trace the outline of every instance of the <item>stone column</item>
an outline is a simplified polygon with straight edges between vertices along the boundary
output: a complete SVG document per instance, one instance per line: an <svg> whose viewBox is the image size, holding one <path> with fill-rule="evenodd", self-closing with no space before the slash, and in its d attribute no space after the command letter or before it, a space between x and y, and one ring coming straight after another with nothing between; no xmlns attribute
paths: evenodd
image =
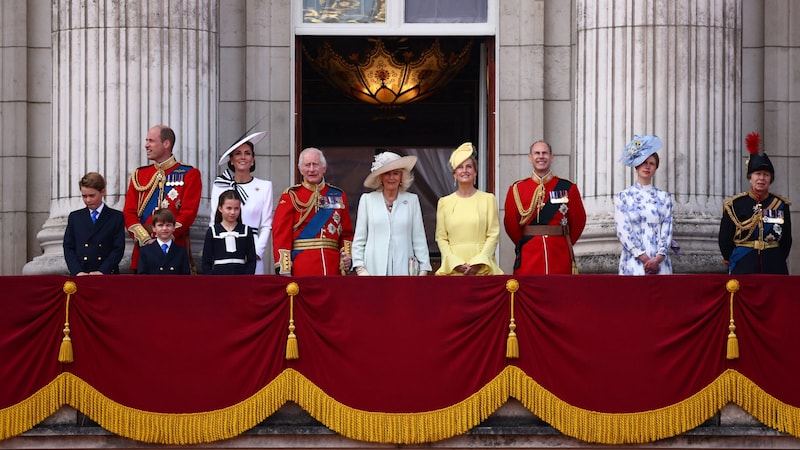
<svg viewBox="0 0 800 450"><path fill-rule="evenodd" d="M616 272L620 249L613 223L613 196L635 181L635 172L618 162L621 151L634 134L655 134L661 137L666 147L660 151L661 163L654 184L674 194L674 236L681 246L681 255L673 258L675 272L709 272L724 271L716 240L723 198L737 191L741 181L742 149L741 114L741 13L740 0L711 0L700 2L689 0L577 0L576 85L575 118L577 177L589 217L588 225L576 249L584 272Z"/></svg>
<svg viewBox="0 0 800 450"><path fill-rule="evenodd" d="M0 275L19 275L30 254L38 254L39 248L26 237L35 233L47 215L49 167L49 137L46 132L50 106L49 102L51 79L49 68L50 53L49 42L50 21L48 16L50 5L48 0L9 0L0 2L0 137L0 184L3 194L0 198L0 248Z"/></svg>
<svg viewBox="0 0 800 450"><path fill-rule="evenodd" d="M52 6L52 37L53 59L52 168L50 215L38 235L44 253L25 266L25 274L62 273L67 271L63 259L62 240L68 212L83 207L77 182L87 171L101 172L107 179L107 205L117 209L122 209L130 172L135 168L148 163L143 146L147 130L154 124L167 124L176 131L175 154L179 161L195 166L203 173L205 193L209 192L208 183L216 140L218 70L217 53L217 30L218 0L96 0L90 1L54 0ZM207 225L205 201L195 227L195 242L202 242L202 232ZM121 269L128 268L130 251L126 253Z"/></svg>
<svg viewBox="0 0 800 450"><path fill-rule="evenodd" d="M0 196L0 234L3 238L3 253L0 257L0 274L12 276L20 260L25 261L27 224L26 217L26 198L24 194L9 195L11 190L25 185L26 155L25 135L18 130L26 130L27 104L26 85L27 76L26 39L26 10L23 1L12 1L0 4L0 25L2 29L0 36L0 111L0 131L3 137L3 144L0 148L0 162L3 190L8 194Z"/></svg>
<svg viewBox="0 0 800 450"><path fill-rule="evenodd" d="M743 83L749 88L745 100L751 102L743 120L745 125L744 134L753 131L761 131L763 138L763 149L769 156L775 168L775 180L769 191L788 197L793 202L792 209L797 212L800 199L800 185L797 181L800 174L800 128L797 121L800 116L800 10L797 3L789 0L761 2L750 1L746 2L745 10L753 14L752 22L762 18L762 23L752 24L752 31L744 37L746 57L744 65L748 79ZM789 258L789 273L793 275L800 273L800 253L796 242ZM793 236L800 236L800 221L796 217L793 222Z"/></svg>

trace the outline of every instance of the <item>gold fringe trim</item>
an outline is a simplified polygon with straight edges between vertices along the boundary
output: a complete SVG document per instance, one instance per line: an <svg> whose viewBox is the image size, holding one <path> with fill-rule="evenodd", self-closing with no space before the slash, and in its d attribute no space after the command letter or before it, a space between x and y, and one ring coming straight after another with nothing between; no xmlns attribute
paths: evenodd
<svg viewBox="0 0 800 450"><path fill-rule="evenodd" d="M776 399L746 377L733 370L728 370L731 374L731 382L732 401L758 420L763 424L784 433L800 438L800 408L789 405Z"/></svg>
<svg viewBox="0 0 800 450"><path fill-rule="evenodd" d="M510 375L516 398L530 411L564 434L589 443L615 444L644 443L674 436L697 427L715 414L730 401L730 373L726 372L699 392L681 402L655 410L631 413L603 413L579 408L568 404L545 389L519 369L515 368Z"/></svg>
<svg viewBox="0 0 800 450"><path fill-rule="evenodd" d="M588 443L617 444L645 443L675 436L697 427L730 402L734 402L765 425L793 436L800 437L800 409L777 400L740 373L730 368L696 394L678 403L654 410L630 413L604 413L579 408L566 403L542 387L517 367L510 365L472 396L451 406L431 411L408 413L390 413L366 411L349 407L337 401L297 371L287 368L270 383L249 398L235 405L214 411L179 414L150 412L124 406L107 398L83 380L70 373L63 373L28 399L0 411L0 439L6 439L25 432L67 404L81 411L104 428L115 434L142 442L172 445L188 445L224 440L240 435L273 414L288 401L293 401L327 427L345 437L360 441L391 444L417 444L439 441L463 434L486 419L511 397L517 398L526 408L564 434Z"/></svg>
<svg viewBox="0 0 800 450"><path fill-rule="evenodd" d="M56 412L65 402L65 386L64 379L66 375L62 373L45 386L29 397L17 404L0 410L0 441L23 433L37 425Z"/></svg>
<svg viewBox="0 0 800 450"><path fill-rule="evenodd" d="M392 444L417 444L438 441L462 434L480 423L506 402L510 396L508 389L508 372L509 367L478 391L464 400L449 407L431 411L410 413L387 413L358 410L339 403L302 375L290 368L283 372L291 375L293 394L292 400L311 415L332 430L346 437L361 441Z"/></svg>
<svg viewBox="0 0 800 450"><path fill-rule="evenodd" d="M77 376L66 373L67 398L66 403L81 411L105 429L115 434L142 442L178 445L186 445L211 442L227 439L237 436L252 428L279 409L286 401L285 393L289 390L289 377L282 373L266 386L250 397L237 404L221 409L205 412L177 414L150 412L124 406L109 399Z"/></svg>

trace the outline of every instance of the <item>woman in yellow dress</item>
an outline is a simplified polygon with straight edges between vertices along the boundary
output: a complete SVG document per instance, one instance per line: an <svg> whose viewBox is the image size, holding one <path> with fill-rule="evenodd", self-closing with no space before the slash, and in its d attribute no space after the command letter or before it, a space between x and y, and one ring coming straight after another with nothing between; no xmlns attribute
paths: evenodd
<svg viewBox="0 0 800 450"><path fill-rule="evenodd" d="M470 143L464 143L452 153L449 161L457 187L455 192L439 199L437 208L436 241L441 253L441 265L435 275L496 275L503 274L495 259L495 251L498 243L499 229L498 213L495 195L476 189L477 162L474 146Z"/></svg>

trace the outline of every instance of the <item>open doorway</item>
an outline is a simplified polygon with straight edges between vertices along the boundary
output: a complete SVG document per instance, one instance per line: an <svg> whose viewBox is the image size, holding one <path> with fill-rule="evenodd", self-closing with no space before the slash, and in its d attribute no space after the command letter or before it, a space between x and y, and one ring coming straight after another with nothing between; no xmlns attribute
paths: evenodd
<svg viewBox="0 0 800 450"><path fill-rule="evenodd" d="M344 190L348 194L351 217L356 221L358 199L369 190L361 185L369 172L375 151L389 150L402 155L416 155L415 182L408 190L419 195L431 254L435 260L439 250L435 243L435 218L438 199L454 191L454 182L448 163L450 153L463 142L472 142L486 155L479 155L482 162L478 175L484 186L493 186L494 128L487 118L493 118L493 84L486 76L491 58L487 58L491 38L456 37L437 37L381 38L388 51L416 53L437 44L442 52L452 58L469 48L465 63L454 76L425 98L399 106L387 107L359 100L334 84L330 78L333 74L324 74L313 60L319 58L322 45L329 45L345 58L356 58L375 45L376 38L362 37L306 37L298 37L296 155L303 147L323 148L329 163L326 180Z"/></svg>

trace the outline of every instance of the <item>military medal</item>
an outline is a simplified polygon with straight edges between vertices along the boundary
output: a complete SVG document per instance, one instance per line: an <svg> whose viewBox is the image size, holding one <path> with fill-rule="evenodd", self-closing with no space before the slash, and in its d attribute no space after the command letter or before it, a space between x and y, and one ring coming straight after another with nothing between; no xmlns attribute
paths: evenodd
<svg viewBox="0 0 800 450"><path fill-rule="evenodd" d="M550 202L554 204L565 204L569 202L568 194L568 190L554 190L549 193L550 198Z"/></svg>
<svg viewBox="0 0 800 450"><path fill-rule="evenodd" d="M767 209L763 211L763 217L762 219L764 223L777 224L784 224L784 215L782 210Z"/></svg>

